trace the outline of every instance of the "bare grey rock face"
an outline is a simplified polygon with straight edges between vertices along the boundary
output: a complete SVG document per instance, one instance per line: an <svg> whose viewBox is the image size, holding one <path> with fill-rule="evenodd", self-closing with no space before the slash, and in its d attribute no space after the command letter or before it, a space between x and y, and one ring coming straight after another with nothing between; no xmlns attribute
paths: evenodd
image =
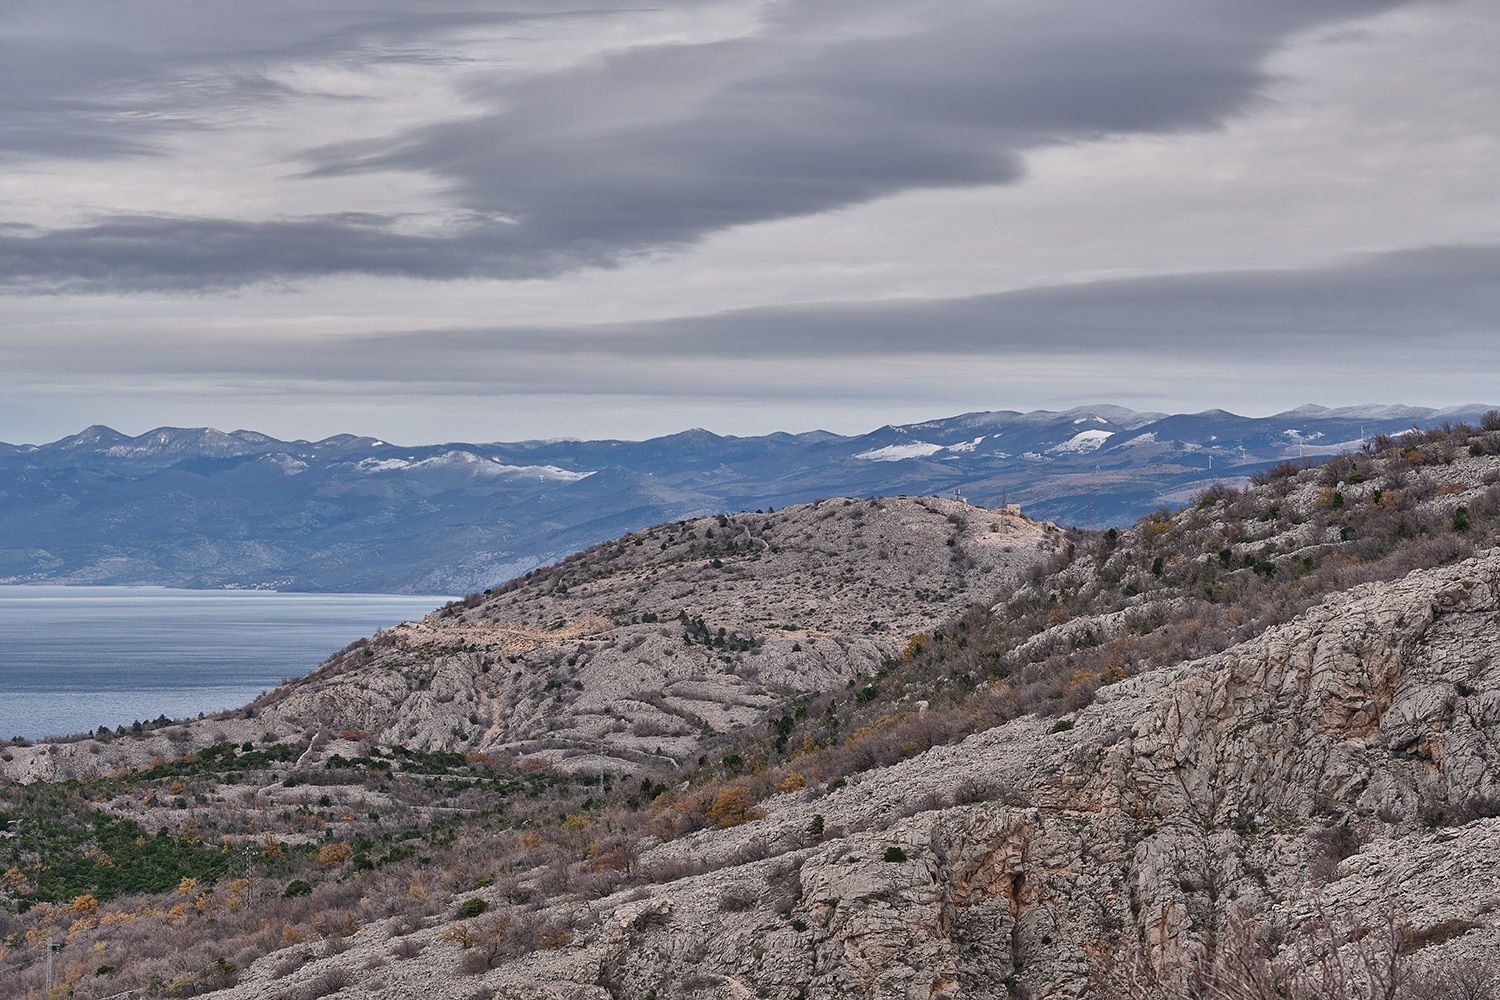
<svg viewBox="0 0 1500 1000"><path fill-rule="evenodd" d="M1065 727L1029 716L882 769L775 797L758 820L665 842L641 858L642 865L697 867L699 873L600 900L555 898L542 909L574 927L572 940L469 976L458 971L465 950L441 937L453 924L439 921L416 935L428 945L420 957L361 979L360 995L395 998L427 994L646 1000L650 997L905 998L1090 995L1137 962L1179 982L1188 970L1245 943L1243 927L1273 929L1279 955L1310 960L1319 948L1343 949L1350 962L1389 926L1412 969L1453 970L1500 947L1500 819L1467 819L1466 808L1495 794L1500 710L1500 550L1467 562L1335 596L1295 621L1225 653L1113 684ZM269 957L225 998L267 996ZM388 947L381 929L362 930L345 966ZM1325 833L1345 828L1353 835L1347 857L1328 853Z"/></svg>

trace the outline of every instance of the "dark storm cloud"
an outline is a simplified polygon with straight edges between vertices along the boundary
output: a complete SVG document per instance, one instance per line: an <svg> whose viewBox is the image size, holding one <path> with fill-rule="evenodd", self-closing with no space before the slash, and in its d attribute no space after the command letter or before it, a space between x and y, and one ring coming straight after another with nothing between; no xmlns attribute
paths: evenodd
<svg viewBox="0 0 1500 1000"><path fill-rule="evenodd" d="M0 240L0 287L14 292L210 288L355 273L426 278L527 277L613 263L632 254L681 247L727 227L831 210L909 189L1013 182L1026 150L1105 134L1163 133L1212 127L1259 99L1267 82L1260 64L1291 32L1396 6L1396 0L1246 1L1156 0L1107 7L1081 1L828 3L781 4L761 34L737 40L640 48L546 77L475 80L469 88L492 112L303 155L314 177L393 169L433 175L447 183L452 202L484 221L422 239L375 220L331 216L264 223L136 217ZM276 56L442 59L444 50L431 37L464 19L514 17L460 9L430 15L410 5L207 5L172 30L190 42L152 81L217 64L235 69L223 79L254 81L253 65ZM8 139L32 153L85 156L150 150L153 135L129 131L84 106L123 79L141 78L142 29L121 22L122 41L90 68L82 55L59 60L56 80L35 58L22 70L20 105L5 111ZM68 101L82 102L50 136L35 134L37 123ZM218 28L234 45L206 43L209 27ZM189 114L159 128L194 126Z"/></svg>

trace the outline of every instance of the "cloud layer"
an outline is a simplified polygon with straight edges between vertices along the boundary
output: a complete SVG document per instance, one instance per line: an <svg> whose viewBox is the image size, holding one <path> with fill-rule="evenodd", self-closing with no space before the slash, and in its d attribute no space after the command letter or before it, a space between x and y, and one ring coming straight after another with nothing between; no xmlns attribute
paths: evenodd
<svg viewBox="0 0 1500 1000"><path fill-rule="evenodd" d="M67 432L75 422L248 423L290 437L351 430L397 436L379 415L441 437L463 411L530 419L533 433L652 432L722 417L721 430L767 430L824 414L841 429L950 409L1062 405L1104 398L1166 409L1222 404L1246 411L1391 397L1435 405L1467 401L1479 373L1496 371L1500 196L1493 191L1500 17L1481 0L1148 0L1118 8L1072 0L671 0L662 6L376 2L61 0L0 10L0 431L0 440ZM296 419L374 423L275 427L292 395ZM1390 357L1417 342L1434 350L1406 363ZM1303 377L1318 365L1339 378Z"/></svg>
<svg viewBox="0 0 1500 1000"><path fill-rule="evenodd" d="M106 330L62 348L43 342L11 347L12 363L39 371L61 367L68 354L73 374L205 381L229 377L262 383L318 384L355 393L407 384L426 392L475 396L555 394L608 395L619 391L623 377L636 391L671 397L702 391L769 399L811 391L839 394L889 390L883 367L901 380L933 365L939 380L969 397L1020 369L1071 367L1080 379L1099 379L1118 366L1154 366L1164 373L1232 368L1251 378L1286 378L1326 366L1369 365L1397 375L1428 359L1450 359L1480 373L1500 370L1500 343L1494 336L1494 318L1500 314L1500 246L1435 248L1368 255L1326 268L1133 278L954 299L753 309L663 322L571 327L503 326L376 333L275 343L213 338L192 332L157 335L153 352Z"/></svg>
<svg viewBox="0 0 1500 1000"><path fill-rule="evenodd" d="M345 212L262 219L109 212L83 226L13 228L0 239L0 282L14 291L64 292L220 288L348 274L428 279L527 278L611 263L631 254L677 249L730 227L825 212L914 189L1002 184L1020 179L1026 150L1101 136L1213 128L1260 98L1268 81L1261 63L1290 33L1395 6L1389 2L1228 2L1153 0L1113 12L1081 1L809 3L769 5L755 31L740 37L651 42L594 54L563 69L464 71L474 32L538 26L542 16L331 4L234 7L212 4L160 37L129 30L112 42L101 27L121 27L127 13L163 16L159 3L121 3L91 37L7 38L4 147L11 157L112 159L170 155L182 132L219 129L236 108L295 108L321 95L295 89L293 68L350 65L359 73L402 62L449 68L465 100L463 114L394 130L286 152L286 167L312 179L400 172L435 179L461 221L420 238L402 232L400 217Z"/></svg>

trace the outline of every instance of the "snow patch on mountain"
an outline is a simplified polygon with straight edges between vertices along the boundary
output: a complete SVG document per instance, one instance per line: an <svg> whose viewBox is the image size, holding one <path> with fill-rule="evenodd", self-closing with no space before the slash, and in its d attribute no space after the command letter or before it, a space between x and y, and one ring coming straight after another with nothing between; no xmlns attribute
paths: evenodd
<svg viewBox="0 0 1500 1000"><path fill-rule="evenodd" d="M550 465L540 466L517 466L501 464L496 460L491 460L496 463L493 468L509 474L520 476L524 475L529 476L534 475L538 478L570 482L574 482L585 479L594 474L593 471L577 472Z"/></svg>
<svg viewBox="0 0 1500 1000"><path fill-rule="evenodd" d="M408 468L412 467L412 462L399 459L372 459L364 459L355 466L361 471L369 473L385 472Z"/></svg>
<svg viewBox="0 0 1500 1000"><path fill-rule="evenodd" d="M891 445L856 454L855 458L864 460L888 462L928 456L943 450L945 446L926 442L912 442L904 444Z"/></svg>
<svg viewBox="0 0 1500 1000"><path fill-rule="evenodd" d="M1114 433L1109 431L1095 429L1080 432L1068 440L1046 450L1053 453L1084 453L1094 451L1101 447Z"/></svg>
<svg viewBox="0 0 1500 1000"><path fill-rule="evenodd" d="M291 476L297 475L308 470L309 465L290 455L283 453L276 453L262 457L262 461L265 461L278 468L286 475Z"/></svg>
<svg viewBox="0 0 1500 1000"><path fill-rule="evenodd" d="M531 465L518 466L506 464L495 458L488 458L465 451L450 451L434 457L417 461L397 459L364 459L355 466L365 473L377 473L410 470L414 471L443 469L464 472L476 476L514 478L533 477L543 480L574 482L593 475L593 471L577 472L550 465L535 466Z"/></svg>

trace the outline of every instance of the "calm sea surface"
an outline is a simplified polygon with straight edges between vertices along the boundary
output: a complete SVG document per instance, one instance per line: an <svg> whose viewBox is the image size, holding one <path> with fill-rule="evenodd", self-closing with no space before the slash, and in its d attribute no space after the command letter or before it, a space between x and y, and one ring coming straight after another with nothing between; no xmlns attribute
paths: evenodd
<svg viewBox="0 0 1500 1000"><path fill-rule="evenodd" d="M176 719L240 706L289 677L304 675L333 652L384 627L423 616L448 600L444 597L344 594L318 595L241 591L190 591L155 588L0 586L0 736L36 738L119 726L165 714Z"/></svg>

